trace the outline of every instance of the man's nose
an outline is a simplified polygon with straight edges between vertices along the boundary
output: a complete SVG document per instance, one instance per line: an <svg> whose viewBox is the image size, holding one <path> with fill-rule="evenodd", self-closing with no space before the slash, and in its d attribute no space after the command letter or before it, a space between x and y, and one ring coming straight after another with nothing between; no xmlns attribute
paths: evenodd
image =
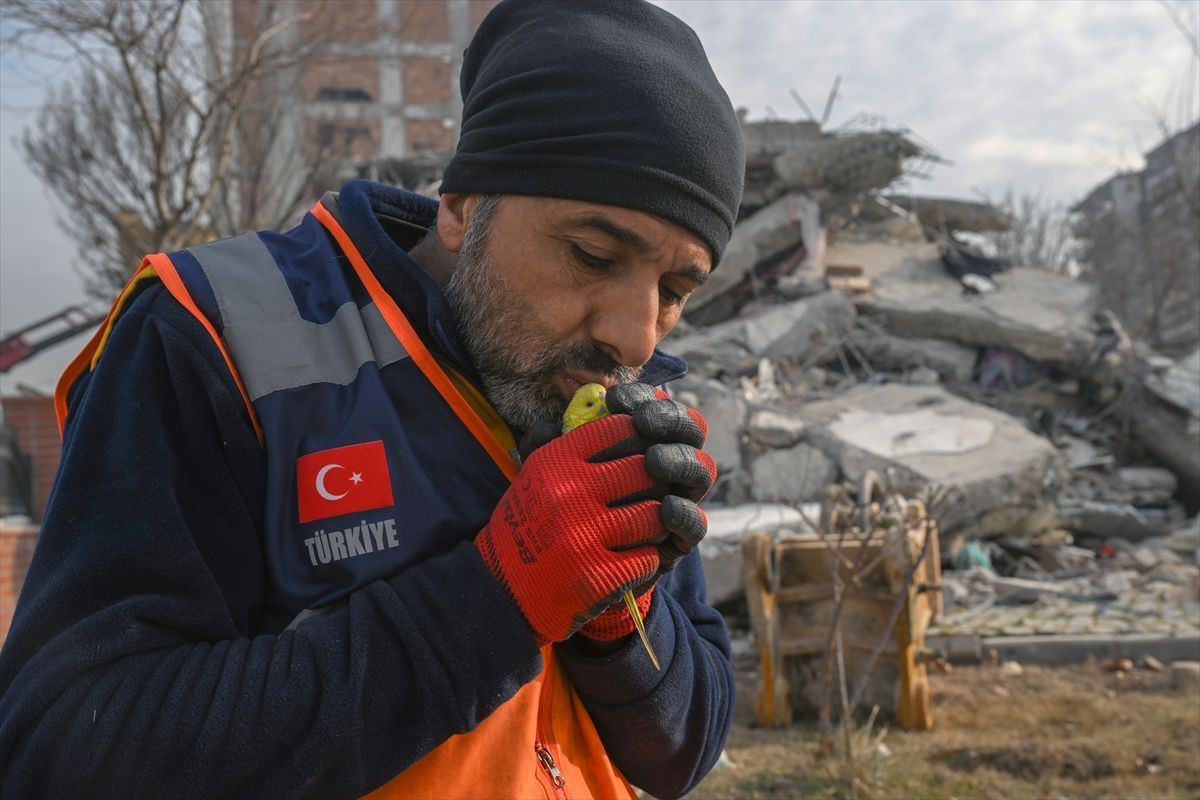
<svg viewBox="0 0 1200 800"><path fill-rule="evenodd" d="M650 359L658 339L657 326L659 311L658 288L656 284L651 291L644 290L607 293L599 299L593 311L589 332L593 340L605 348L620 364L630 367L640 367Z"/></svg>

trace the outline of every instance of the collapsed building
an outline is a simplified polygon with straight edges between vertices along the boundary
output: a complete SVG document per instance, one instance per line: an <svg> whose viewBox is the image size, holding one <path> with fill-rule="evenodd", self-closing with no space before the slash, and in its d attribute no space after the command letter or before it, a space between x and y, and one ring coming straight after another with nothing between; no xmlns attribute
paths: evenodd
<svg viewBox="0 0 1200 800"><path fill-rule="evenodd" d="M1161 634L1195 659L1200 638L1200 348L1161 354L1129 333L1088 281L991 258L967 243L1010 227L1006 210L973 201L889 192L898 177L941 161L931 149L905 131L873 129L823 133L813 123L747 122L747 198L722 266L689 301L686 316L663 346L687 359L692 371L673 391L702 410L710 422L709 448L722 472L710 500L711 534L704 542L710 599L736 617L743 590L737 548L748 533L767 531L777 537L810 535L831 486L853 487L870 471L912 497L935 490L946 613L931 634L1006 636L1057 634ZM1179 235L1200 246L1194 225Z"/></svg>
<svg viewBox="0 0 1200 800"><path fill-rule="evenodd" d="M905 195L891 190L901 176L924 173L944 160L910 132L883 128L866 120L830 134L813 122L743 121L747 158L745 200L721 266L688 302L685 318L662 345L687 359L692 372L670 387L680 399L701 409L710 422L709 449L721 473L708 502L710 534L702 544L709 598L737 624L745 596L739 564L742 540L753 532L779 538L810 533L831 487L854 487L870 472L910 498L937 489L938 502L927 507L940 538L947 632L1032 633L1087 629L1109 609L1169 603L1172 612L1149 621L1139 612L1097 623L1100 632L1161 630L1200 651L1200 521L1200 348L1161 354L1125 331L1119 314L1105 313L1093 284L989 257L967 244L970 236L1007 230L1006 211L978 201ZM360 175L430 192L447 159L427 156L365 163ZM35 527L19 545L31 551Z"/></svg>

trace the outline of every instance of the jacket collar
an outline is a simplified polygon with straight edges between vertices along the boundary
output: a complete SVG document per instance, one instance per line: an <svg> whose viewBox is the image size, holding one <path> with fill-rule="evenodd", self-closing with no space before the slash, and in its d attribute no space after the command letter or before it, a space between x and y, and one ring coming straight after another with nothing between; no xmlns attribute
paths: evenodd
<svg viewBox="0 0 1200 800"><path fill-rule="evenodd" d="M456 368L475 378L466 350L459 338L453 313L443 293L430 276L387 234L377 217L380 213L427 230L435 225L438 203L431 198L393 186L362 180L352 180L343 185L338 197L343 226L361 251L382 285L403 310L426 343L454 362ZM643 368L641 381L657 386L685 377L687 370L685 361L656 348L651 359Z"/></svg>

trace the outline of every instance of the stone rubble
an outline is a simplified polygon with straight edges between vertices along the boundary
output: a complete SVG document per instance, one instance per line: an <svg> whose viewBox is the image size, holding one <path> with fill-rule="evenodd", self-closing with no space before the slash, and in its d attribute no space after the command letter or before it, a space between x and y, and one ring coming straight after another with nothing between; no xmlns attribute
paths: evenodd
<svg viewBox="0 0 1200 800"><path fill-rule="evenodd" d="M1082 281L986 257L965 243L1009 224L1004 212L983 203L882 193L896 177L937 157L902 134L881 129L825 134L812 122L744 122L747 145L747 191L728 254L707 284L690 299L683 321L661 346L687 360L692 373L669 388L681 401L700 407L711 427L707 446L722 473L705 504L714 532L701 543L711 600L736 604L741 535L756 530L791 536L820 518L819 510L785 523L777 509L818 506L834 484L853 486L870 470L909 496L928 495L939 526L944 573L941 634L1034 635L1045 633L1198 635L1200 621L1200 351L1173 362L1128 339L1109 315L1096 313L1094 289ZM987 568L954 570L967 546Z"/></svg>

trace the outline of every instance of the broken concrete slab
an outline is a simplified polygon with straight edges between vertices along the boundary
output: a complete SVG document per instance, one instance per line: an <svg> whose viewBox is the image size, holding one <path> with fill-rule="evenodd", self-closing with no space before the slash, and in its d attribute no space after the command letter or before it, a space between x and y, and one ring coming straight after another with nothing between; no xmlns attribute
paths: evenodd
<svg viewBox="0 0 1200 800"><path fill-rule="evenodd" d="M686 359L720 350L746 352L757 357L767 357L775 360L792 359L801 362L817 360L830 351L832 346L847 336L854 327L856 313L853 304L841 293L827 292L792 302L767 308L752 317L731 320L707 327L695 327L686 335L666 339L664 347Z"/></svg>
<svg viewBox="0 0 1200 800"><path fill-rule="evenodd" d="M706 597L709 604L714 605L738 599L743 595L741 568L742 537L753 532L801 534L812 529L808 521L819 519L819 507L814 504L799 509L781 503L751 503L735 506L705 506L708 523L708 533L698 546L706 581Z"/></svg>
<svg viewBox="0 0 1200 800"><path fill-rule="evenodd" d="M1200 416L1200 347L1190 354L1176 361L1171 367L1161 374L1152 376L1145 381L1146 388L1165 401L1194 418Z"/></svg>
<svg viewBox="0 0 1200 800"><path fill-rule="evenodd" d="M827 269L831 266L856 267L861 269L861 275L873 279L903 267L921 264L938 258L938 246L921 239L916 241L894 237L884 237L842 230L826 247L824 263Z"/></svg>
<svg viewBox="0 0 1200 800"><path fill-rule="evenodd" d="M805 244L805 229L812 238L819 233L819 205L807 195L796 193L781 197L737 224L722 257L720 269L713 271L708 280L689 296L686 315L690 317L741 282L754 267L765 260Z"/></svg>
<svg viewBox="0 0 1200 800"><path fill-rule="evenodd" d="M905 210L915 212L922 225L932 230L947 231L998 232L1008 230L1012 221L1010 215L1001 208L983 202L950 198L906 195L887 195L885 200Z"/></svg>
<svg viewBox="0 0 1200 800"><path fill-rule="evenodd" d="M803 362L823 353L852 330L856 314L853 305L844 295L834 292L827 292L768 310L752 319L737 321L744 342L752 352L775 360L792 359Z"/></svg>
<svg viewBox="0 0 1200 800"><path fill-rule="evenodd" d="M1033 600L1045 595L1053 595L1064 596L1073 594L1073 587L1067 584L1048 581L996 576L991 580L997 594L1003 597Z"/></svg>
<svg viewBox="0 0 1200 800"><path fill-rule="evenodd" d="M725 473L738 471L742 466L741 449L742 428L746 417L746 404L739 394L729 387L717 380L688 377L672 384L672 389L689 405L696 407L708 422L708 434L704 448L713 458L719 471Z"/></svg>
<svg viewBox="0 0 1200 800"><path fill-rule="evenodd" d="M1128 497L1129 501L1136 506L1165 504L1170 501L1176 490L1178 483L1177 479L1171 471L1160 467L1139 466L1141 467L1122 467L1117 470L1117 479L1121 489Z"/></svg>
<svg viewBox="0 0 1200 800"><path fill-rule="evenodd" d="M1061 433L1057 436L1058 446L1068 469L1073 470L1099 466L1111 466L1115 461L1113 454L1080 437Z"/></svg>
<svg viewBox="0 0 1200 800"><path fill-rule="evenodd" d="M752 441L773 448L789 447L799 442L803 435L805 427L803 421L798 417L782 410L771 408L759 408L751 414L747 429Z"/></svg>
<svg viewBox="0 0 1200 800"><path fill-rule="evenodd" d="M823 452L807 444L798 444L789 448L772 450L758 457L751 467L752 480L751 491L754 498L760 501L780 501L798 503L821 500L825 490L837 477L837 467Z"/></svg>
<svg viewBox="0 0 1200 800"><path fill-rule="evenodd" d="M1061 505L1060 515L1064 525L1072 531L1102 538L1118 537L1126 541L1141 541L1153 537L1166 535L1168 531L1164 523L1153 520L1130 504L1085 500Z"/></svg>
<svg viewBox="0 0 1200 800"><path fill-rule="evenodd" d="M935 370L926 366L921 366L912 370L904 375L903 382L914 385L935 385L940 383L940 374Z"/></svg>
<svg viewBox="0 0 1200 800"><path fill-rule="evenodd" d="M1176 408L1148 397L1148 402L1140 403L1128 417L1134 434L1152 458L1167 467L1178 476L1180 497L1193 504L1200 502L1200 427L1193 429L1192 424L1194 418L1190 418Z"/></svg>
<svg viewBox="0 0 1200 800"><path fill-rule="evenodd" d="M874 327L859 327L852 336L851 342L875 370L902 373L920 367L933 369L944 381L967 382L972 379L977 358L977 349L946 340L921 338L908 338L896 336Z"/></svg>
<svg viewBox="0 0 1200 800"><path fill-rule="evenodd" d="M920 409L915 411L884 413L846 410L829 425L829 431L848 444L890 459L912 454L960 454L979 449L989 443L993 437L996 425L990 420L964 416L955 417L930 409Z"/></svg>
<svg viewBox="0 0 1200 800"><path fill-rule="evenodd" d="M836 194L851 195L888 185L903 173L905 159L925 154L925 150L898 131L880 130L836 136L828 136L802 142L799 146L784 152L774 159L773 167L779 183L790 188L804 190L821 190Z"/></svg>
<svg viewBox="0 0 1200 800"><path fill-rule="evenodd" d="M1002 412L953 396L940 388L890 384L857 386L839 397L803 405L798 411L807 424L806 439L833 459L847 478L856 482L868 468L897 481L941 486L949 492L939 514L943 535L961 529L972 537L1003 533L1015 520L1046 503L1051 483L1046 476L1058 466L1058 452L1048 441L1029 432L1020 421ZM996 509L1005 509L1009 515L995 515Z"/></svg>
<svg viewBox="0 0 1200 800"><path fill-rule="evenodd" d="M907 263L876 278L873 294L862 302L865 309L884 316L887 329L897 335L947 339L974 346L994 346L1015 350L1033 360L1075 363L1085 355L1092 339L1088 326L1094 304L1094 290L1085 283L1036 269L1014 268L993 278L999 289L985 296L964 295L961 284L946 273L939 259Z"/></svg>
<svg viewBox="0 0 1200 800"><path fill-rule="evenodd" d="M819 518L819 505L815 503L802 504L798 507L794 505L770 502L757 502L730 506L705 506L708 523L708 535L720 538L735 537L739 539L747 532L808 531L812 530L811 524Z"/></svg>
<svg viewBox="0 0 1200 800"><path fill-rule="evenodd" d="M1193 557L1200 564L1200 516L1196 516L1189 525L1178 528L1170 533L1163 542L1164 547L1171 549L1175 553Z"/></svg>
<svg viewBox="0 0 1200 800"><path fill-rule="evenodd" d="M823 135L817 122L809 120L797 120L768 119L742 123L745 155L748 161L764 155L772 159L780 153L807 147L812 141L821 139Z"/></svg>

